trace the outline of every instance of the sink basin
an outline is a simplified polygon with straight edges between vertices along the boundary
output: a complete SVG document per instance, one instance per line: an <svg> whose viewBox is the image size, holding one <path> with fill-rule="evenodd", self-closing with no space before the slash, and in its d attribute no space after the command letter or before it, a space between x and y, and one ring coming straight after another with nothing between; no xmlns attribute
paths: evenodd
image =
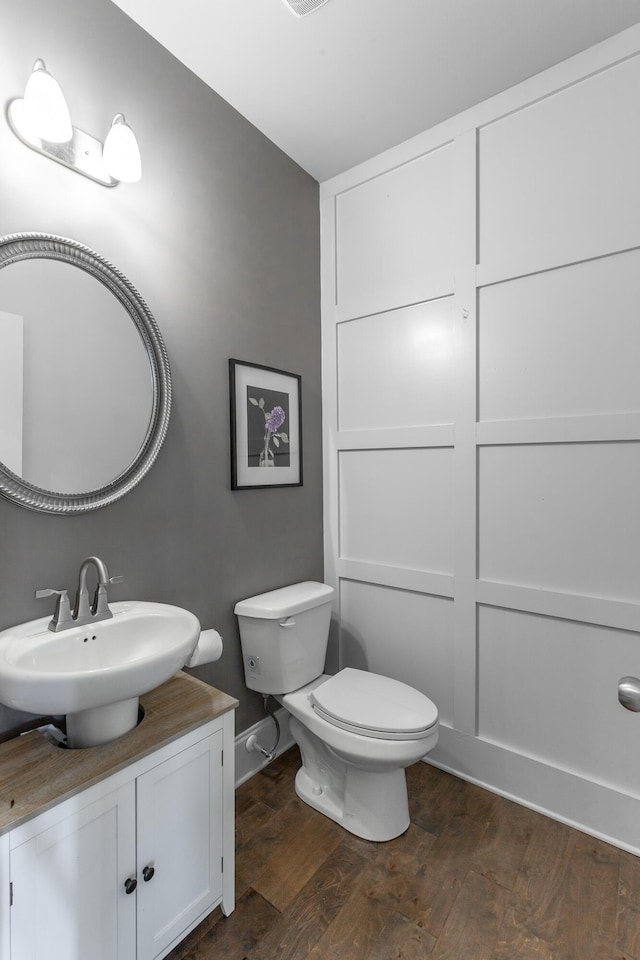
<svg viewBox="0 0 640 960"><path fill-rule="evenodd" d="M138 697L171 678L191 657L200 636L200 623L194 615L181 608L160 603L128 601L110 603L113 618L55 633L48 630L49 616L0 632L0 702L16 709L42 715L67 715L68 746L85 747L107 742L135 727L138 721Z"/></svg>

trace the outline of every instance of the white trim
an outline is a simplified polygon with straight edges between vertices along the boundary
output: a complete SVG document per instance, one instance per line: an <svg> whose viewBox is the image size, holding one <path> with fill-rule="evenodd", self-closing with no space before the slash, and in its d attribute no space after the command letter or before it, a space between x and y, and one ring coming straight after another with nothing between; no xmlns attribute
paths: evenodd
<svg viewBox="0 0 640 960"><path fill-rule="evenodd" d="M406 568L344 558L337 558L337 570L340 580L353 580L366 583L377 584L442 597L452 598L454 594L454 577L449 574Z"/></svg>
<svg viewBox="0 0 640 960"><path fill-rule="evenodd" d="M391 313L410 306L431 302L452 296L455 288L454 276L448 272L439 275L421 276L416 284L408 292L406 288L365 296L359 292L351 298L343 297L337 306L335 322L339 324L384 313Z"/></svg>
<svg viewBox="0 0 640 960"><path fill-rule="evenodd" d="M266 716L252 726L235 737L235 785L236 789L270 763L258 750L248 751L245 746L250 735L255 735L259 743L268 750L272 748L275 738L275 727L271 718ZM294 742L289 729L289 714L284 708L280 708L274 712L280 725L280 737L275 755L279 756L292 746Z"/></svg>
<svg viewBox="0 0 640 960"><path fill-rule="evenodd" d="M629 253L639 249L638 244L630 247L595 249L589 251L583 250L580 255L575 254L568 260L559 260L557 256L551 259L541 259L535 264L529 257L526 263L514 261L509 263L498 263L487 266L479 263L476 268L476 286L480 288L505 283L539 274L567 268L596 260L611 258Z"/></svg>
<svg viewBox="0 0 640 960"><path fill-rule="evenodd" d="M456 361L454 375L457 382L454 413L453 522L455 593L453 632L453 699L454 721L456 728L468 734L475 734L477 724L477 667L475 590L477 539L477 458L475 441L477 396L477 300L475 285L475 268L477 253L477 152L477 132L473 129L458 137L455 142L454 272L456 276L454 323Z"/></svg>
<svg viewBox="0 0 640 960"><path fill-rule="evenodd" d="M340 630L340 583L337 571L337 562L340 526L338 485L339 481L337 438L338 434L337 381L337 275L336 206L334 196L320 202L321 236L321 327L322 383L323 459L323 515L324 581L334 588L333 617L338 626L333 632L338 650L329 651L339 670L342 665ZM330 645L334 639L330 636Z"/></svg>
<svg viewBox="0 0 640 960"><path fill-rule="evenodd" d="M640 604L599 597L554 591L515 584L503 583L485 580L478 580L476 586L476 597L478 604L500 607L506 609L517 610L550 617L598 625L626 631L640 632Z"/></svg>
<svg viewBox="0 0 640 960"><path fill-rule="evenodd" d="M481 421L477 424L476 433L478 446L521 444L532 444L618 441L636 441L640 439L640 413L633 412L546 418L491 421Z"/></svg>
<svg viewBox="0 0 640 960"><path fill-rule="evenodd" d="M438 745L424 760L436 767L593 836L615 845L636 855L640 855L640 797L630 795L609 784L600 782L511 751L494 743L461 733L441 724Z"/></svg>
<svg viewBox="0 0 640 960"><path fill-rule="evenodd" d="M336 447L338 451L359 450L400 449L442 447L454 447L454 424L434 424L406 427L382 428L359 430L338 431L336 435Z"/></svg>

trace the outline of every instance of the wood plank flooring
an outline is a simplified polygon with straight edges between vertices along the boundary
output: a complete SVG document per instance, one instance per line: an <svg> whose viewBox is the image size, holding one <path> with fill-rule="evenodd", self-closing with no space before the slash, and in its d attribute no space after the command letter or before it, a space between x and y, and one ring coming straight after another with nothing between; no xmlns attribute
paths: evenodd
<svg viewBox="0 0 640 960"><path fill-rule="evenodd" d="M296 798L293 781L300 759L296 746L237 790L237 907L228 919L218 909L172 952L166 960L357 960L446 960L640 960L640 859L420 762L407 771L412 822L406 834L388 843L374 844L355 838Z"/></svg>

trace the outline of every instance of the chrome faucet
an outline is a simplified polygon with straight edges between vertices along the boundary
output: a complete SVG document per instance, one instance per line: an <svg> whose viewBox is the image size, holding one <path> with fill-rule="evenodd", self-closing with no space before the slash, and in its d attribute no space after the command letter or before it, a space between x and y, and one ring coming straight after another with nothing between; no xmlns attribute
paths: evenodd
<svg viewBox="0 0 640 960"><path fill-rule="evenodd" d="M100 558L93 556L83 560L80 568L78 585L73 613L71 610L67 590L44 589L36 591L36 598L58 595L54 614L48 626L49 630L56 632L82 625L112 618L113 614L108 605L106 585L122 582L123 576L110 577L107 566ZM89 603L89 595L86 582L88 569L92 564L96 569L98 580L92 604Z"/></svg>
<svg viewBox="0 0 640 960"><path fill-rule="evenodd" d="M84 560L80 568L79 579L74 608L72 616L76 625L112 618L113 615L108 605L106 588L108 584L122 582L123 577L110 577L106 565L100 558L93 556ZM98 581L92 604L90 607L86 582L88 567L93 564L97 572Z"/></svg>

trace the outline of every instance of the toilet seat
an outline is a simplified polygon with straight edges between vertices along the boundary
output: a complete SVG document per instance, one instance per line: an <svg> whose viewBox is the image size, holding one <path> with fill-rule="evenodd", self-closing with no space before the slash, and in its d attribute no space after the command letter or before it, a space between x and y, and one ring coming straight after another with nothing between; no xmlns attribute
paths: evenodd
<svg viewBox="0 0 640 960"><path fill-rule="evenodd" d="M408 685L393 679L353 668L345 668L312 690L309 696L309 702L316 713L330 724L361 735L384 740L404 740L421 739L438 724L438 712L436 706L424 695Z"/></svg>

